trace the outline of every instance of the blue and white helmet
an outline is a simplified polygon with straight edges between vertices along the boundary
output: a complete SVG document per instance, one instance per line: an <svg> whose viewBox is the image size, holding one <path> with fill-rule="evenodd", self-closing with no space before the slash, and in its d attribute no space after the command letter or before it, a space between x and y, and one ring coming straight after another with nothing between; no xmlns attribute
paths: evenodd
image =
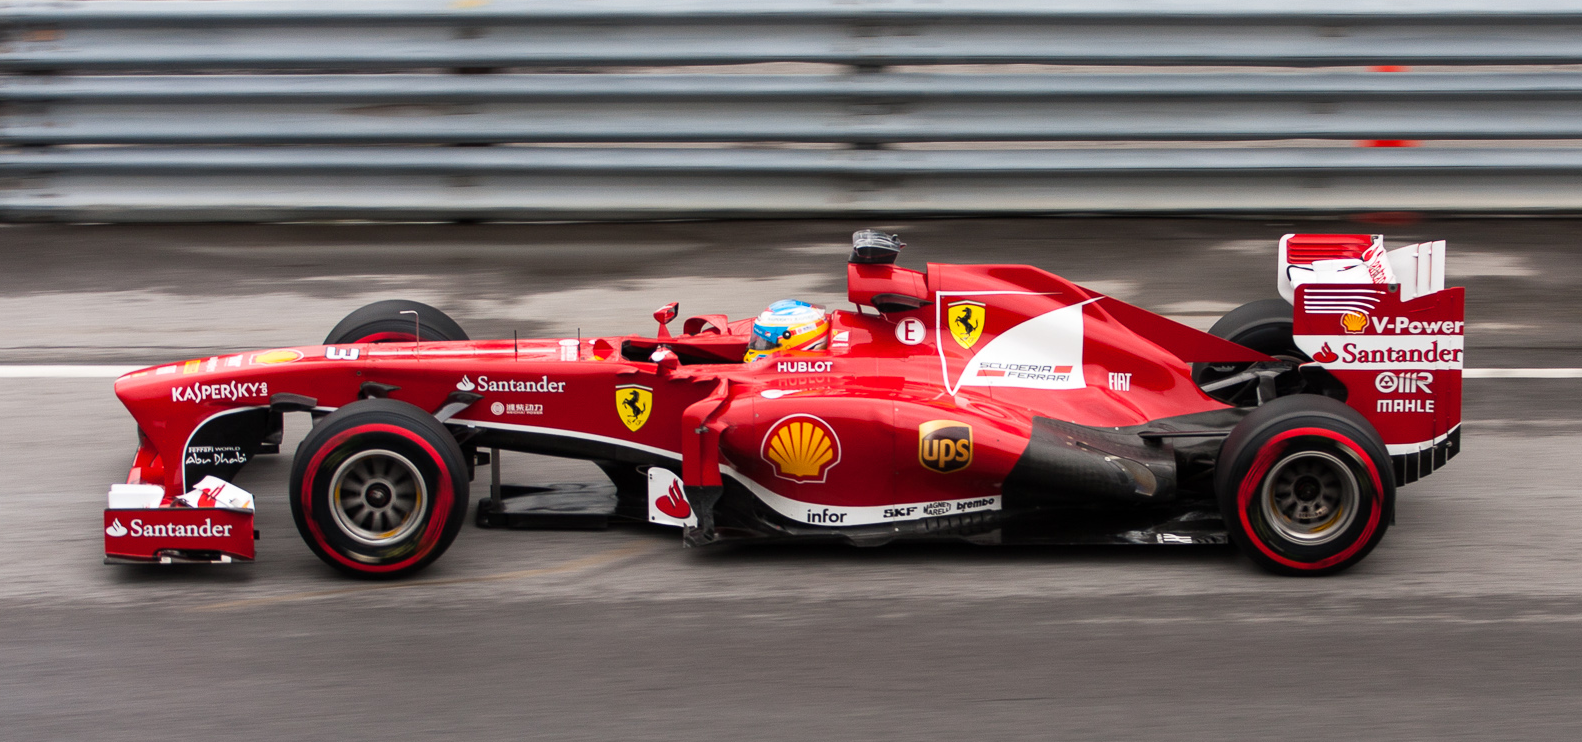
<svg viewBox="0 0 1582 742"><path fill-rule="evenodd" d="M809 352L821 351L827 348L830 323L824 307L797 300L786 299L774 302L755 320L749 345L744 360L751 361L767 356L784 353Z"/></svg>

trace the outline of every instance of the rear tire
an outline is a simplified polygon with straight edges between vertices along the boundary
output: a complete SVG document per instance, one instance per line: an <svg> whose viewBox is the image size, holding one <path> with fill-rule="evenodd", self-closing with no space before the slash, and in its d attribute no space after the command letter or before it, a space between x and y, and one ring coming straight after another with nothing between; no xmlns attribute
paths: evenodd
<svg viewBox="0 0 1582 742"><path fill-rule="evenodd" d="M412 342L419 339L426 341L464 341L469 339L467 333L451 318L442 311L426 304L407 300L384 300L367 305L347 315L328 334L323 344L332 345L373 342ZM403 311L418 313L415 322L412 314L402 314ZM421 339L414 331L421 330Z"/></svg>
<svg viewBox="0 0 1582 742"><path fill-rule="evenodd" d="M1273 400L1253 411L1234 428L1223 444L1216 472L1216 490L1228 533L1246 555L1265 569L1278 574L1312 576L1338 573L1362 561L1384 536L1393 512L1395 491L1391 461L1381 438L1364 417L1342 402L1323 396L1300 395Z"/></svg>
<svg viewBox="0 0 1582 742"><path fill-rule="evenodd" d="M338 570L363 578L397 578L416 573L438 558L454 540L467 514L469 481L464 454L452 434L431 415L406 402L377 398L350 403L321 420L298 446L292 469L290 487L292 514L302 536L317 556Z"/></svg>
<svg viewBox="0 0 1582 742"><path fill-rule="evenodd" d="M1276 358L1301 363L1311 362L1311 358L1295 344L1293 333L1293 307L1280 297L1248 303L1222 316L1209 330L1210 334ZM1252 365L1245 363L1194 363L1193 379L1200 386L1244 371ZM1207 393L1214 399L1236 406L1252 406L1258 404L1256 380ZM1282 397L1303 392L1307 386L1300 372L1291 371L1276 378L1276 396Z"/></svg>

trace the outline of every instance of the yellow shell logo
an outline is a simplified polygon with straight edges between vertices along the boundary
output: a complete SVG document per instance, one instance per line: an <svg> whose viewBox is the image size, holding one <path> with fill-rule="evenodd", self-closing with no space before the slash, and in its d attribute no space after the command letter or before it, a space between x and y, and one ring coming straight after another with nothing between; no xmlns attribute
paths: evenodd
<svg viewBox="0 0 1582 742"><path fill-rule="evenodd" d="M984 304L973 301L960 301L949 305L947 317L952 338L962 347L970 350L981 336L986 312Z"/></svg>
<svg viewBox="0 0 1582 742"><path fill-rule="evenodd" d="M304 356L300 351L292 350L274 350L253 355L250 361L254 364L264 364L268 365L286 363L292 362L300 359Z"/></svg>
<svg viewBox="0 0 1582 742"><path fill-rule="evenodd" d="M1361 312L1354 311L1344 314L1341 318L1341 323L1345 331L1350 334L1357 334L1363 332L1367 323L1367 315Z"/></svg>
<svg viewBox="0 0 1582 742"><path fill-rule="evenodd" d="M764 439L761 456L774 467L777 476L800 483L822 483L830 469L839 463L841 454L839 440L831 426L820 418L810 415L798 414L783 418L772 426Z"/></svg>

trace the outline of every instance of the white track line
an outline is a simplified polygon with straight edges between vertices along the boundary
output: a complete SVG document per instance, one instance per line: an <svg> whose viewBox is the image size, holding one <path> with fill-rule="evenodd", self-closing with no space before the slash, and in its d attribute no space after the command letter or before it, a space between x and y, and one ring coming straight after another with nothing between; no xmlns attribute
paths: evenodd
<svg viewBox="0 0 1582 742"><path fill-rule="evenodd" d="M52 365L9 364L0 366L0 378L115 378L127 373L141 369L146 366L116 365Z"/></svg>
<svg viewBox="0 0 1582 742"><path fill-rule="evenodd" d="M0 364L0 378L116 378L126 373L144 368L144 366L112 365L64 365ZM1582 368L1478 368L1463 370L1464 378L1487 379L1559 379L1582 378Z"/></svg>
<svg viewBox="0 0 1582 742"><path fill-rule="evenodd" d="M1464 369L1463 374L1464 378L1517 379L1544 379L1567 378L1582 378L1582 368L1478 368L1476 369Z"/></svg>

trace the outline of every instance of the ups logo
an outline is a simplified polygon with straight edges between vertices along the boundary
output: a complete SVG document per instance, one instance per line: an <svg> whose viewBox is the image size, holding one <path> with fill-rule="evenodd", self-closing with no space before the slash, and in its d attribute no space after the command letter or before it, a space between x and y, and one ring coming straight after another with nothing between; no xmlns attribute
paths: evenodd
<svg viewBox="0 0 1582 742"><path fill-rule="evenodd" d="M925 468L942 473L947 473L967 468L972 462L972 428L968 424L947 420L937 420L924 423L919 427L919 461Z"/></svg>

